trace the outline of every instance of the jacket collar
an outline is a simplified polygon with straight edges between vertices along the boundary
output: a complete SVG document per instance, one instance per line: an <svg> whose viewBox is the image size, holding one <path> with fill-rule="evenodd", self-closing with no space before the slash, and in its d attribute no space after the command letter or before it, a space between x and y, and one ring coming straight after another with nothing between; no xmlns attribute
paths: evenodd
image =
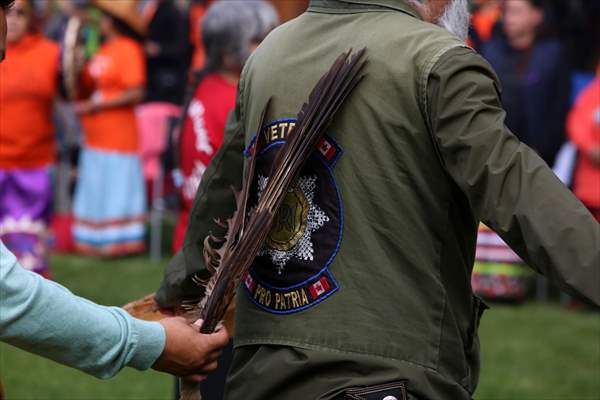
<svg viewBox="0 0 600 400"><path fill-rule="evenodd" d="M410 15L418 19L422 19L415 9L409 4L407 0L310 0L309 10L324 9L341 12L346 11L356 11L360 10L365 11L370 11L384 8L399 11Z"/></svg>

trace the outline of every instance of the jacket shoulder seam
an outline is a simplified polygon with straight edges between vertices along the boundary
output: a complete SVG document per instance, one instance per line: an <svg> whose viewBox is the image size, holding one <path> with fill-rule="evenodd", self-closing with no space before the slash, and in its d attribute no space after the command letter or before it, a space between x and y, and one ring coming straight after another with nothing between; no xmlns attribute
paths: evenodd
<svg viewBox="0 0 600 400"><path fill-rule="evenodd" d="M429 118L427 94L427 84L432 70L439 60L450 50L458 48L465 48L470 49L470 47L465 44L459 43L452 43L454 44L446 45L433 54L425 63L424 67L422 68L418 78L419 82L418 95L420 97L419 102L426 117Z"/></svg>

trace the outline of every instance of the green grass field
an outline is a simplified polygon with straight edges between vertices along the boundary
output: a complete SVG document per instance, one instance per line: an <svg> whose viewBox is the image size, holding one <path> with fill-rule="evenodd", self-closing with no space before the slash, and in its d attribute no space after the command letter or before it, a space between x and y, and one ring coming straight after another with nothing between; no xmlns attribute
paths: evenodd
<svg viewBox="0 0 600 400"><path fill-rule="evenodd" d="M475 395L475 400L543 400L566 399L575 400L600 399L600 315L565 311L554 305L527 304L522 306L495 306L486 312L481 324L482 360L482 374L479 387ZM7 399L172 399L172 377L154 372L143 372L127 369L111 380L101 381L81 373L5 345L0 345L0 376ZM75 256L55 256L52 260L54 278L78 294L107 305L121 305L156 289L162 275L163 264L154 264L141 257L110 261L101 261Z"/></svg>

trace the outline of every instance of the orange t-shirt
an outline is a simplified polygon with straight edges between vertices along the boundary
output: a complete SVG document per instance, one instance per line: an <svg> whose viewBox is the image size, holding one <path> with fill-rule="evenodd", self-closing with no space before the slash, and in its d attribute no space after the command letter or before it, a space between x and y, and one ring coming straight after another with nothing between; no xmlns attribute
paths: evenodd
<svg viewBox="0 0 600 400"><path fill-rule="evenodd" d="M132 39L124 37L118 37L103 45L87 66L85 71L87 78L92 82L94 89L92 96L96 96L100 101L109 100L121 95L124 90L144 86L145 82L145 64L143 51L140 45ZM133 105L106 109L95 113L85 114L82 118L86 145L92 148L130 153L137 153L138 140L136 122Z"/></svg>
<svg viewBox="0 0 600 400"><path fill-rule="evenodd" d="M52 121L52 106L57 87L59 60L59 46L41 36L32 34L24 36L18 43L8 45L6 60L0 64L0 169L25 168L37 168L51 164L55 157L55 139Z"/></svg>

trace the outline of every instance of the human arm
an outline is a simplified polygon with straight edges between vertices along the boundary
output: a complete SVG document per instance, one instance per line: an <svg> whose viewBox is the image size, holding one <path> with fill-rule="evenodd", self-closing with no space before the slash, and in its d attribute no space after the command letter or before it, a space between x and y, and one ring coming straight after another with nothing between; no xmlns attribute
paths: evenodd
<svg viewBox="0 0 600 400"><path fill-rule="evenodd" d="M201 335L180 318L169 318L159 322L146 322L132 318L121 308L100 306L80 297L75 296L62 286L23 269L0 241L0 340L25 350L81 370L100 378L110 378L126 365L142 370L152 367L159 370L182 375L193 375L198 378L213 370L218 351L228 340L227 331L222 331L217 335Z"/></svg>
<svg viewBox="0 0 600 400"><path fill-rule="evenodd" d="M221 349L229 343L229 333L224 326L218 328L216 332L208 335L199 333L202 321L198 320L191 326L184 318L178 317L164 318L159 321L167 333L163 353L151 367L156 370L168 373L194 381L200 381L205 379L209 373L217 369L217 361L221 355Z"/></svg>
<svg viewBox="0 0 600 400"><path fill-rule="evenodd" d="M113 108L117 108L136 104L142 101L145 95L145 91L143 87L134 87L123 90L117 97L106 100L99 99L93 96L86 100L75 103L74 107L76 112L80 114L92 113Z"/></svg>
<svg viewBox="0 0 600 400"><path fill-rule="evenodd" d="M109 57L113 69L118 71L118 78L117 82L113 83L114 88L111 94L104 85L97 86L94 93L86 100L79 102L75 104L75 111L81 114L96 112L126 106L132 106L142 101L145 95L146 74L145 61L142 47L131 42L121 42L118 48L113 49ZM96 71L96 76L91 80L96 84L104 80L103 73ZM93 68L94 60L91 60L91 66L86 67L86 74L90 75L92 71L96 69L102 71L102 68Z"/></svg>
<svg viewBox="0 0 600 400"><path fill-rule="evenodd" d="M520 142L504 125L505 114L501 105L497 79L488 63L469 48L455 48L448 51L437 61L428 74L423 112L430 126L431 135L445 169L464 195L475 216L497 232L526 263L568 291L577 293L600 305L600 226L581 203L555 176L536 153Z"/></svg>

